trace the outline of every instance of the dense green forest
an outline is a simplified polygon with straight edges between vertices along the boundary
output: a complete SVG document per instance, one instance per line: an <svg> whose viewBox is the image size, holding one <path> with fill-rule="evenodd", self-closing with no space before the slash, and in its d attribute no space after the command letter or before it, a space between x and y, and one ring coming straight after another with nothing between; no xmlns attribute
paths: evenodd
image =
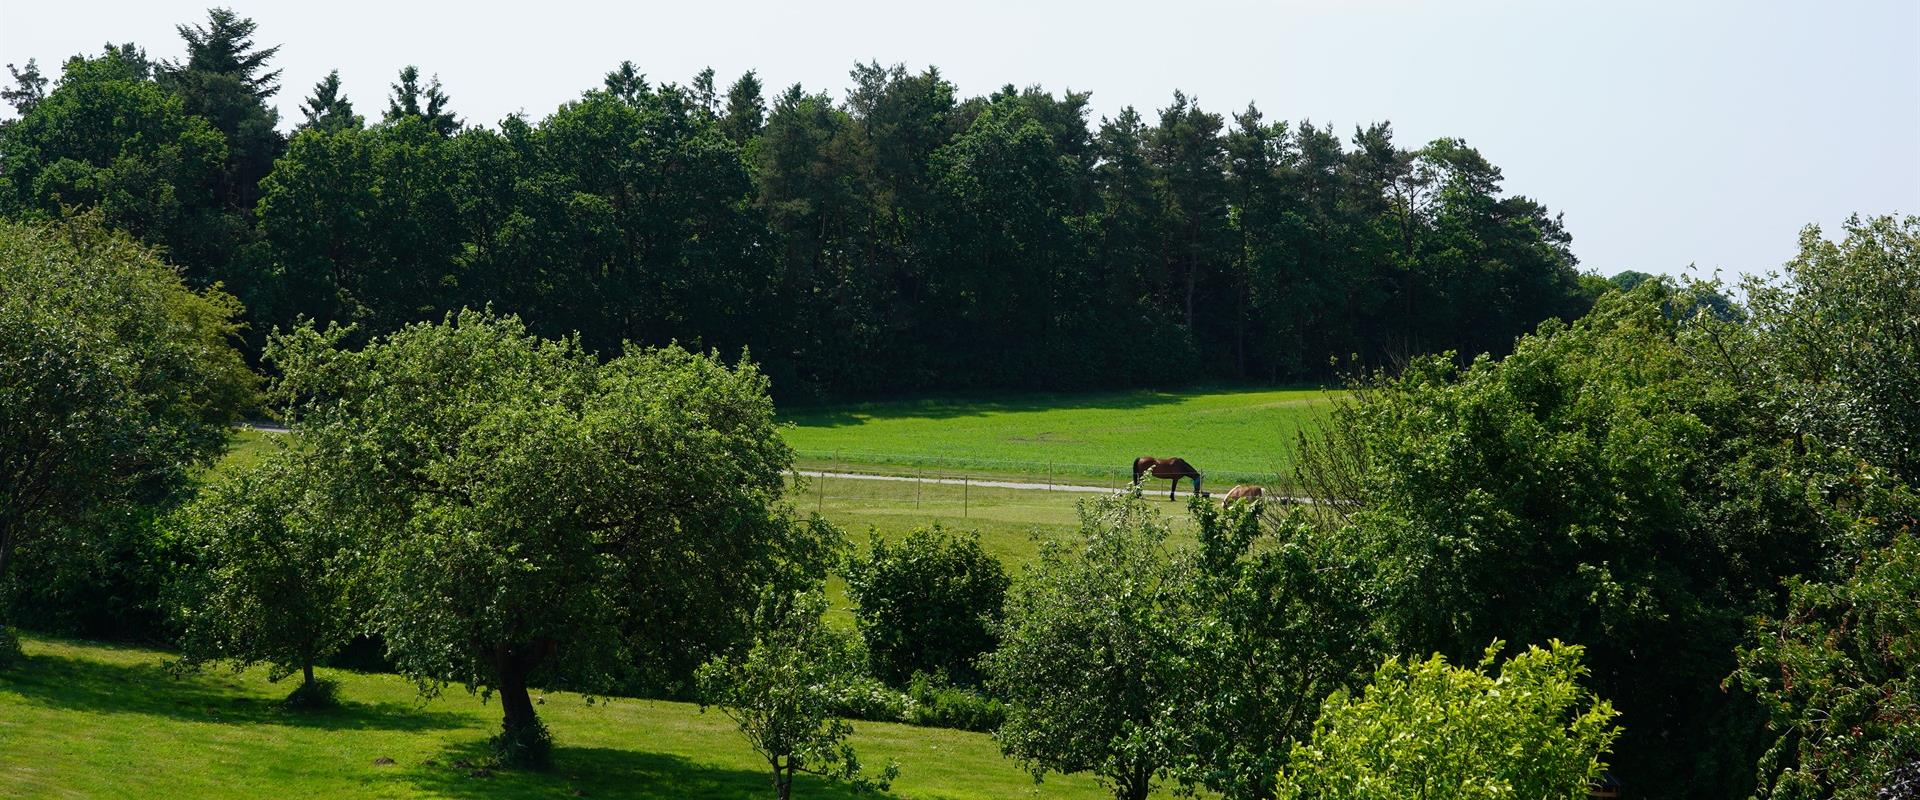
<svg viewBox="0 0 1920 800"><path fill-rule="evenodd" d="M937 70L856 64L842 101L817 87L768 88L750 71L723 89L710 70L683 84L651 80L629 62L542 119L510 117L490 126L458 118L451 88L409 66L385 98L347 98L335 73L315 84L289 134L269 100L290 87L249 21L218 10L205 25L181 25L185 58L159 59L132 43L69 59L55 78L29 61L5 95L20 115L0 135L0 213L56 216L62 207L102 208L109 223L164 248L197 287L219 282L246 305L254 356L269 331L301 318L358 323L366 336L472 305L518 314L541 335L580 334L588 349L611 354L625 341L751 352L787 396L856 396L917 390L1162 384L1194 379L1304 380L1328 376L1333 356L1387 364L1424 351L1504 352L1513 337L1549 317L1574 318L1591 304L1559 218L1536 200L1502 193L1500 170L1460 139L1405 148L1382 122L1343 135L1330 126L1272 121L1253 105L1225 115L1177 92L1154 120L1130 108L1093 124L1086 94L1011 87L967 98Z"/></svg>

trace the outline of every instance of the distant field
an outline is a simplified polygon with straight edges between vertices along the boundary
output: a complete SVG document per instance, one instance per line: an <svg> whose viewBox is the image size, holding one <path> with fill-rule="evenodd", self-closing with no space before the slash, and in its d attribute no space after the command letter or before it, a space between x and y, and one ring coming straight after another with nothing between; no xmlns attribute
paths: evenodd
<svg viewBox="0 0 1920 800"><path fill-rule="evenodd" d="M420 703L411 684L396 676L324 671L342 682L343 710L311 715L286 713L273 706L292 686L268 684L262 671L217 671L175 680L162 668L166 653L27 636L25 666L0 675L0 797L65 798L548 798L759 798L773 795L763 766L724 716L682 703L620 699L588 705L580 695L548 692L538 710L556 737L555 767L547 772L502 771L480 778L452 762L479 757L485 741L499 726L499 708L455 688L429 702ZM983 734L856 721L855 743L863 760L877 765L896 758L904 767L892 796L907 798L1097 798L1106 796L1086 777L1050 778L1038 787ZM796 798L848 798L851 794L802 776Z"/></svg>
<svg viewBox="0 0 1920 800"><path fill-rule="evenodd" d="M1135 456L1183 457L1216 481L1280 483L1290 469L1295 434L1325 409L1328 393L1319 389L1287 389L1009 396L989 399L904 401L781 411L791 424L785 435L805 466L917 468L1042 479L1049 476L1124 482Z"/></svg>

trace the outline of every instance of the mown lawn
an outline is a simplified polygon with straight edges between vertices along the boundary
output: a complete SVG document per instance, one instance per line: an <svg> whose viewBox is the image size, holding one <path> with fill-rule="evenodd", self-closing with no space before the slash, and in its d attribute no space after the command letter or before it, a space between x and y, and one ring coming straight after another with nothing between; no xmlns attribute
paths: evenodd
<svg viewBox="0 0 1920 800"><path fill-rule="evenodd" d="M497 771L484 778L455 763L482 759L485 741L499 726L498 708L454 687L435 700L420 702L411 683L395 676L323 670L342 683L343 709L319 714L288 713L275 706L291 684L268 684L262 671L214 671L179 680L165 671L163 652L28 636L26 664L0 674L0 797L63 798L741 798L772 797L762 766L724 715L681 703L619 699L591 704L571 693L548 693L538 711L556 736L555 768L546 772ZM1097 785L1083 776L1052 778L1037 786L982 734L877 723L856 723L856 744L864 760L879 764L893 757L903 765L892 796L910 798L1102 797ZM797 798L844 798L849 792L809 780L795 789Z"/></svg>
<svg viewBox="0 0 1920 800"><path fill-rule="evenodd" d="M1071 395L1019 395L985 399L904 401L806 409L782 409L788 442L798 451L803 466L852 465L931 468L1045 479L1045 475L1124 481L1136 456L1183 457L1218 483L1240 482L1279 483L1289 474L1295 435L1324 411L1329 394L1321 389L1170 391L1148 391Z"/></svg>

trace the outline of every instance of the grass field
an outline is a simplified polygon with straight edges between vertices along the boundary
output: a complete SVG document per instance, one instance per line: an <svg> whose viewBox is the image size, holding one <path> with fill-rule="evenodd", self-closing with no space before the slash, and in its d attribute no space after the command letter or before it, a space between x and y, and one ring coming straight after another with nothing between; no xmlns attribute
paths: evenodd
<svg viewBox="0 0 1920 800"><path fill-rule="evenodd" d="M555 769L542 773L501 771L482 778L452 764L481 758L485 741L498 727L498 709L456 688L425 703L401 677L333 671L347 705L338 711L310 716L281 711L274 704L291 686L268 684L260 670L176 678L164 671L164 652L29 637L27 665L0 678L0 797L93 797L226 798L270 796L344 798L500 797L727 798L770 796L762 766L725 717L687 704L621 699L589 705L580 696L554 692L539 709L558 740ZM1015 461L1055 458L1060 481L1105 479L1097 466L1076 474L1075 461L1119 460L1121 476L1133 453L1183 454L1218 475L1236 468L1258 473L1259 458L1284 458L1284 444L1318 404L1317 391L1177 395L1139 394L967 404L909 403L797 414L789 435L798 449L836 445L872 457L885 471L911 473L935 463L974 475L1045 479ZM865 547L869 529L888 538L931 523L979 532L983 546L1015 573L1037 553L1036 536L1063 536L1078 524L1074 505L1088 494L919 483L797 477L789 500L801 511L818 511L845 529L856 547ZM1087 777L1053 778L1037 786L983 734L878 723L856 723L856 744L867 761L900 760L904 769L892 795L905 798L1104 797ZM243 429L215 470L256 462L273 448L275 434ZM1184 510L1189 486L1171 503L1160 481L1147 495L1170 518L1183 542L1192 532ZM842 581L829 585L835 623L853 624ZM798 798L845 798L843 789L809 781L796 789ZM832 469L859 469L858 461L814 461Z"/></svg>
<svg viewBox="0 0 1920 800"><path fill-rule="evenodd" d="M587 704L580 695L549 693L538 710L556 737L555 767L549 772L500 771L483 778L453 763L482 758L485 739L499 727L499 709L454 687L437 699L421 703L411 684L395 676L323 671L342 682L343 709L319 714L291 713L275 707L291 686L268 684L259 670L236 674L224 670L176 680L162 668L166 653L27 636L25 666L0 675L0 798L212 798L305 797L344 798L747 798L772 796L764 768L725 716L687 704L623 699ZM903 765L892 795L904 798L1103 797L1091 779L1051 777L1038 786L1000 753L987 735L880 723L856 723L855 743L863 759L880 765L891 757ZM804 779L796 798L848 798L845 790Z"/></svg>
<svg viewBox="0 0 1920 800"><path fill-rule="evenodd" d="M803 466L930 467L987 475L1125 480L1137 455L1182 456L1216 481L1276 483L1288 473L1295 434L1325 408L1327 393L1319 388L1008 396L994 399L905 401L810 409L783 409L787 440L798 452Z"/></svg>

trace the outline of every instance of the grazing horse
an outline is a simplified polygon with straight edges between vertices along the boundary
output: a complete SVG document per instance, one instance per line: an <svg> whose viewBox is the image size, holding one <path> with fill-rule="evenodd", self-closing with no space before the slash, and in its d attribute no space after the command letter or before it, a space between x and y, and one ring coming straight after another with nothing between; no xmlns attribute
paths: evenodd
<svg viewBox="0 0 1920 800"><path fill-rule="evenodd" d="M1257 506L1262 503L1264 496L1264 489L1257 485L1235 485L1224 497L1222 506L1227 507L1232 505L1235 501L1244 500Z"/></svg>
<svg viewBox="0 0 1920 800"><path fill-rule="evenodd" d="M1179 480L1183 478L1190 478L1193 483L1193 493L1203 497L1208 496L1201 491L1202 473L1179 457L1160 459L1149 456L1142 456L1133 463L1133 483L1138 484L1143 476L1150 473L1153 477L1171 479L1172 483L1169 494L1169 499L1174 500Z"/></svg>

